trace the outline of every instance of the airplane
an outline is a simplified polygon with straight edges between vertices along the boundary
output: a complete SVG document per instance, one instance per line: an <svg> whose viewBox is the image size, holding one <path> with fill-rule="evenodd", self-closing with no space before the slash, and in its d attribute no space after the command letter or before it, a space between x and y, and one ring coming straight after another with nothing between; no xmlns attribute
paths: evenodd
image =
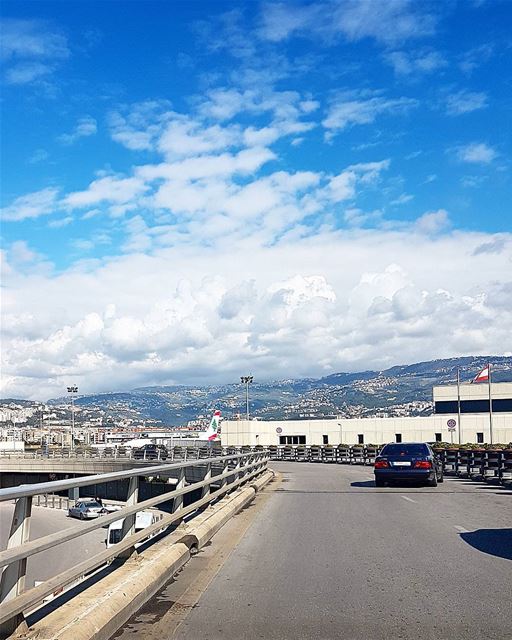
<svg viewBox="0 0 512 640"><path fill-rule="evenodd" d="M221 433L220 424L221 414L220 410L215 410L214 414L206 431L199 433L199 440L203 441L214 442L220 442L220 431Z"/></svg>

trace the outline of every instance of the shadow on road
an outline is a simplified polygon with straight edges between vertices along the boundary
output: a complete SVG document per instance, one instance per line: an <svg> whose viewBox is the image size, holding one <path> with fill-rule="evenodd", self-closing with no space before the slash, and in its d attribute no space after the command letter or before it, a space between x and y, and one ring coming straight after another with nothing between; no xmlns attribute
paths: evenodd
<svg viewBox="0 0 512 640"><path fill-rule="evenodd" d="M375 488L375 483L372 479L368 481L364 481L352 482L350 486L355 487L371 487Z"/></svg>
<svg viewBox="0 0 512 640"><path fill-rule="evenodd" d="M471 532L460 533L460 537L467 543L481 552L512 560L512 528L506 529L482 529Z"/></svg>

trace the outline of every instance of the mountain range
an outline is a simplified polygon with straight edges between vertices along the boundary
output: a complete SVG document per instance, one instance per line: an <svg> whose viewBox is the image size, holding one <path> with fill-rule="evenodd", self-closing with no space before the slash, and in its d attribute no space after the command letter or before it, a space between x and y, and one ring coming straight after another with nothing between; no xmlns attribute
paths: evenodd
<svg viewBox="0 0 512 640"><path fill-rule="evenodd" d="M336 373L317 379L311 378L258 382L256 378L249 390L251 416L263 419L292 419L342 416L351 417L418 415L427 415L431 413L432 386L440 384L455 383L458 368L462 383L468 383L489 362L493 363L493 381L512 381L512 356L466 356L392 367L382 371L365 371L357 373ZM94 394L76 398L76 404L85 408L97 408L113 420L123 417L157 420L168 426L184 425L189 421L206 417L215 409L220 409L224 417L230 418L245 414L245 386L239 383L210 386L158 386L138 388L126 392ZM68 402L67 397L49 401L49 405Z"/></svg>

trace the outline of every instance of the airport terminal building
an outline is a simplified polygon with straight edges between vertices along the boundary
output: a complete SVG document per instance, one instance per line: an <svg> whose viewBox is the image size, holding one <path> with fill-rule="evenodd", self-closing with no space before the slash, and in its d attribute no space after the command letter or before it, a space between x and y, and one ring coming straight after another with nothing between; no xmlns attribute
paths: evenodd
<svg viewBox="0 0 512 640"><path fill-rule="evenodd" d="M326 419L268 421L258 420L227 420L222 422L222 446L261 445L266 446L292 444L318 445L357 444L382 444L387 442L414 441L468 443L491 443L491 424L492 428L492 443L512 443L512 382L491 384L492 416L489 410L489 384L461 384L459 397L456 384L433 387L433 415L425 417L371 418L350 419L346 418Z"/></svg>

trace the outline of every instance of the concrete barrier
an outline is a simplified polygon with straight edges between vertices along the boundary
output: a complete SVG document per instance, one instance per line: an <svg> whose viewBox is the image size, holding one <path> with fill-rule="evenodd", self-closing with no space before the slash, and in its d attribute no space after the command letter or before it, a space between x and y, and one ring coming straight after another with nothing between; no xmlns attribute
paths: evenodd
<svg viewBox="0 0 512 640"><path fill-rule="evenodd" d="M19 635L11 636L11 639L38 640L108 640L115 632L168 582L190 558L192 550L201 548L233 516L251 502L257 491L262 489L275 475L269 471L247 486L230 493L213 506L208 508L187 524L183 524L175 531L132 558L103 578L31 626L29 630Z"/></svg>

